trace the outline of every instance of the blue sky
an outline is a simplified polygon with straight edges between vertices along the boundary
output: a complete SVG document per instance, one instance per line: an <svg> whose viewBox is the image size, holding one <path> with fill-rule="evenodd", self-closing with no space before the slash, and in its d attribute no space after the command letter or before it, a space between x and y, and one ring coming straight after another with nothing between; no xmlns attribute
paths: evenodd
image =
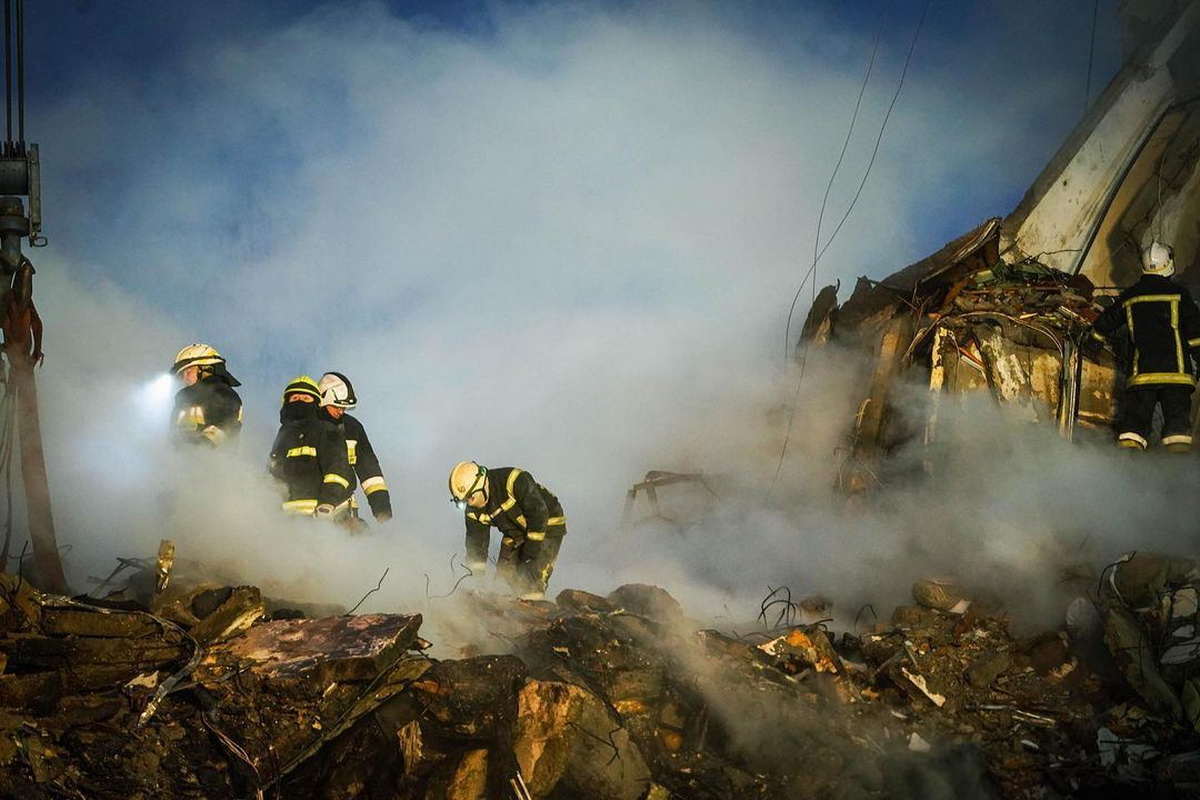
<svg viewBox="0 0 1200 800"><path fill-rule="evenodd" d="M300 129L252 92L238 92L236 74L212 75L213 57L222 50L248 50L299 25L341 27L369 6L421 38L488 49L505 47L497 32L513 17L554 19L552 36L599 18L658 28L703 26L779 69L779 82L803 107L804 72L819 67L846 79L819 119L799 120L827 132L832 151L814 151L795 180L822 187L853 106L853 82L864 70L881 13L885 16L881 50L850 157L827 213L839 219L864 165L853 157L869 150L924 4L920 2L579 3L409 2L374 4L285 1L188 3L87 2L32 4L28 11L28 137L42 144L47 175L47 230L62 249L98 260L107 276L131 288L140 270L125 257L120 265L105 257L122 241L136 247L150 220L121 216L125 193L155 191L126 178L130 161L152 163L179 174L178 190L224 194L224 212L211 216L218 233L245 229L247 197L288 189L299 161L318 148L353 147L367 120L347 107L343 40L311 41L312 54L294 74L318 118L309 118ZM932 3L899 104L881 148L879 163L934 160L953 180L925 187L919 209L905 209L908 241L896 263L917 258L991 214L1006 214L1082 112L1093 7L1091 3L997 3ZM940 133L949 141L979 135L994 138L979 149L980 163L971 164L969 151L947 155L933 138L913 143L904 116L922 114L922 108L937 109ZM1091 93L1095 96L1117 65L1115 1L1100 3ZM101 87L116 88L143 113L132 118L115 108L64 109L69 103L104 102ZM62 126L112 125L87 142L61 142ZM1012 131L986 131L1006 105L1030 116L1003 118ZM877 222L857 208L847 233ZM867 271L889 271L891 254L875 258ZM188 169L204 171L189 188ZM797 130L797 152L808 145ZM797 209L798 225L813 226ZM399 80L422 80L420 71Z"/></svg>
<svg viewBox="0 0 1200 800"><path fill-rule="evenodd" d="M849 150L825 213L825 235L845 211L863 174L925 3L757 2L230 2L52 0L27 5L27 138L43 150L46 249L37 251L40 307L47 321L46 410L51 466L67 496L82 496L116 460L141 459L118 440L100 437L81 458L78 449L98 425L95 396L114 399L101 418L115 429L129 424L126 398L189 341L209 340L228 356L247 403L244 461L258 470L274 430L278 390L297 372L343 371L356 382L363 418L398 486L398 525L444 537L444 472L462 458L530 466L577 511L582 529L603 530L624 489L649 468L773 470L774 432L756 429L780 401L780 346L789 302L811 260L819 204L847 129L885 4L880 49ZM821 264L821 283L842 280L843 298L856 275L881 277L923 256L987 218L1008 213L1083 113L1093 3L934 0L862 197ZM1116 1L1099 3L1092 97L1118 67ZM97 508L66 508L64 526L87 527ZM110 529L119 530L128 485L113 489ZM816 416L810 425L836 429L843 419Z"/></svg>

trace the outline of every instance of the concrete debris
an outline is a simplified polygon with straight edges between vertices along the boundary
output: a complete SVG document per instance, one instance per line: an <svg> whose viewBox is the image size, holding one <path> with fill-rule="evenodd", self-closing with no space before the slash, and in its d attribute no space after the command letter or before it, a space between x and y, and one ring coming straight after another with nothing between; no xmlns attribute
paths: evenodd
<svg viewBox="0 0 1200 800"><path fill-rule="evenodd" d="M509 651L436 660L427 656L420 615L386 614L268 619L260 610L269 605L253 587L186 587L174 577L155 605L163 615L41 594L15 578L1 577L0 796L31 798L232 797L345 798L769 798L921 796L924 791L951 796L1041 797L1137 794L1153 784L1184 791L1200 774L1193 730L1181 710L1200 699L1173 658L1152 662L1173 705L1115 669L1105 670L1086 640L1057 630L1015 639L1004 610L941 578L918 581L917 601L859 635L831 633L823 623L763 625L746 632L695 631L674 598L658 587L630 584L604 597L574 590L561 592L556 603L526 604L486 593L464 597L472 613ZM1118 645L1132 635L1174 646L1187 637L1162 635L1195 624L1196 597L1190 565L1129 559L1107 575L1104 636L1119 626ZM966 615L951 611L964 599L972 606ZM1147 603L1134 615L1124 601Z"/></svg>
<svg viewBox="0 0 1200 800"><path fill-rule="evenodd" d="M966 676L969 683L976 688L984 688L990 685L1002 674L1008 671L1012 666L1012 658L1006 651L997 654L985 656L972 663L966 670Z"/></svg>
<svg viewBox="0 0 1200 800"><path fill-rule="evenodd" d="M940 708L947 702L945 696L931 691L924 676L911 672L905 668L901 668L899 672L907 679L910 684L914 686L928 699L936 706Z"/></svg>
<svg viewBox="0 0 1200 800"><path fill-rule="evenodd" d="M932 749L932 745L928 742L916 732L912 732L909 737L908 744L908 749L915 752L924 753L929 753Z"/></svg>
<svg viewBox="0 0 1200 800"><path fill-rule="evenodd" d="M950 578L941 577L921 579L914 583L912 591L913 598L919 605L936 610L959 614L964 614L970 605L963 587Z"/></svg>

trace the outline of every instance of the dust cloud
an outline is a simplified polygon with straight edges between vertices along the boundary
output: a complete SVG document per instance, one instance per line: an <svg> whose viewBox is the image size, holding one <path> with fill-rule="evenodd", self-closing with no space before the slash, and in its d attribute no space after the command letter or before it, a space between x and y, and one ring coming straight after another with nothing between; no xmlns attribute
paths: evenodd
<svg viewBox="0 0 1200 800"><path fill-rule="evenodd" d="M868 600L887 606L919 575L946 571L977 582L1038 573L1044 536L1068 546L1085 535L1098 553L1181 537L1179 467L1119 462L1102 448L1068 447L976 407L963 412L952 469L878 493L879 504L848 511L832 489L847 426L860 400L857 354L813 352L800 390L780 357L787 302L807 267L831 155L839 149L875 29L782 3L734 16L721 4L493 4L481 34L398 17L381 2L329 4L290 21L215 27L140 73L97 65L32 112L43 150L49 248L34 252L48 361L39 376L56 521L73 585L86 591L122 557L150 557L165 536L188 558L284 597L352 605L389 573L361 610L426 610L459 581L463 521L446 500L445 475L458 460L524 467L562 498L570 525L551 591L571 586L604 592L633 579L665 586L697 617L737 624L753 618L768 585L833 595L842 614ZM821 262L820 282L889 272L1012 203L1074 120L1051 116L1075 91L1069 51L1048 47L1035 72L1010 57L1004 42L1049 42L1048 11L1004 13L967 38L931 26L921 47L964 59L955 76L918 57L854 215ZM347 373L391 488L397 518L362 538L281 516L264 467L282 388L294 374ZM168 395L150 389L184 344L211 342L242 381L247 423L237 450L217 454L174 451L166 437ZM716 493L681 502L685 525L621 520L626 489L649 470L704 471ZM830 220L848 207L895 83L870 90L860 128L830 199ZM877 74L896 80L911 30L896 22L882 47ZM96 163L95 140L136 144ZM794 402L788 456L779 462Z"/></svg>

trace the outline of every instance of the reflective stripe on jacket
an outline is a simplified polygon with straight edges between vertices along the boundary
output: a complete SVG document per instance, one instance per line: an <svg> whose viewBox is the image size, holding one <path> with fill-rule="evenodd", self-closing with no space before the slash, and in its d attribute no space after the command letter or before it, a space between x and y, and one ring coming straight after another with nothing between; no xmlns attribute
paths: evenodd
<svg viewBox="0 0 1200 800"><path fill-rule="evenodd" d="M284 511L297 514L313 514L318 504L338 507L347 502L350 496L353 477L348 461L345 441L340 427L311 404L296 402L286 404L281 410L281 425L269 456L269 470L287 489L287 499L283 504Z"/></svg>
<svg viewBox="0 0 1200 800"><path fill-rule="evenodd" d="M1187 289L1162 276L1143 275L1140 280L1120 295L1115 303L1103 312L1093 325L1093 334L1101 340L1109 338L1123 328L1127 330L1133 346L1126 369L1128 387L1176 385L1196 386L1195 370L1189 354L1200 348L1200 312Z"/></svg>
<svg viewBox="0 0 1200 800"><path fill-rule="evenodd" d="M361 422L348 413L341 416L346 442L349 463L352 469L352 475L356 476L363 489L374 516L378 517L382 513L390 516L392 512L390 498L390 493L377 456Z"/></svg>
<svg viewBox="0 0 1200 800"><path fill-rule="evenodd" d="M486 561L490 528L495 526L505 537L521 542L539 543L548 535L563 535L566 531L566 521L562 507L557 497L534 479L528 472L514 467L503 467L487 470L488 499L486 505L478 509L468 507L465 512L467 561L472 564Z"/></svg>
<svg viewBox="0 0 1200 800"><path fill-rule="evenodd" d="M217 446L239 433L242 426L242 401L237 392L222 375L213 375L202 379L190 386L185 386L176 393L172 422L175 432L180 440Z"/></svg>

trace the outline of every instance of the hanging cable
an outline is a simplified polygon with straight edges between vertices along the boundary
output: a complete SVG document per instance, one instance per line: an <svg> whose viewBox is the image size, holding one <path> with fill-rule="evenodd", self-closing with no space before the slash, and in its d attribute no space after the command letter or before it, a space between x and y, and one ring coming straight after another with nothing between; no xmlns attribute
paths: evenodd
<svg viewBox="0 0 1200 800"><path fill-rule="evenodd" d="M880 127L872 153L859 185L849 206L825 245L816 255L810 268L803 278L792 304L792 310L806 282L811 277L815 288L817 267L820 259L831 245L851 213L859 198L875 161L886 128L903 86L908 69L932 1L927 0L915 30L903 65L897 86ZM795 418L800 390L805 373L810 340L805 342L801 357L800 369L794 394L784 441L776 468L767 493L766 502L770 501L785 459ZM788 322L790 327L791 311Z"/></svg>
<svg viewBox="0 0 1200 800"><path fill-rule="evenodd" d="M6 133L4 147L4 154L8 155L9 148L12 141L12 41L12 20L10 0L4 0L4 28L5 38L4 47L6 90Z"/></svg>
<svg viewBox="0 0 1200 800"><path fill-rule="evenodd" d="M1083 109L1085 116L1090 104L1090 89L1092 76L1095 45L1095 39L1097 24L1099 0L1094 0L1090 40L1085 93L1084 109Z"/></svg>
<svg viewBox="0 0 1200 800"><path fill-rule="evenodd" d="M901 73L898 83L882 123L870 158L862 179L850 204L834 231L818 255L818 261L830 247L855 206L864 188L878 153L884 133L905 81L915 47L923 28L932 0L927 0L912 39ZM815 274L816 261L812 268Z"/></svg>
<svg viewBox="0 0 1200 800"><path fill-rule="evenodd" d="M24 0L16 0L16 58L18 111L17 115L18 127L18 140L19 154L24 154L25 150L24 119L25 98L24 81Z"/></svg>
<svg viewBox="0 0 1200 800"><path fill-rule="evenodd" d="M888 6L886 1L881 10L879 24L877 28L870 58L858 95L850 123L838 158L827 185L821 204L814 239L813 256L814 264L817 259L817 251L823 218L831 190L848 148L867 86L875 63ZM791 346L790 337L790 327L796 304L804 286L803 280L792 302L785 327L785 365L790 355ZM813 284L815 290L815 280Z"/></svg>
<svg viewBox="0 0 1200 800"><path fill-rule="evenodd" d="M911 59L932 0L927 0L906 57L898 84L882 123L869 161L861 181L849 206L825 245L816 255L811 266L804 276L792 302L786 328L790 334L790 324L797 301L805 285L811 276L815 290L817 264L831 245L852 211L864 187L874 163L887 125L902 88Z"/></svg>
<svg viewBox="0 0 1200 800"><path fill-rule="evenodd" d="M0 548L0 571L7 571L13 528L13 490L11 465L16 422L15 384L7 373L6 365L0 360L0 378L3 378L5 387L3 401L0 412L0 472L4 477L6 496L6 505L3 544Z"/></svg>

